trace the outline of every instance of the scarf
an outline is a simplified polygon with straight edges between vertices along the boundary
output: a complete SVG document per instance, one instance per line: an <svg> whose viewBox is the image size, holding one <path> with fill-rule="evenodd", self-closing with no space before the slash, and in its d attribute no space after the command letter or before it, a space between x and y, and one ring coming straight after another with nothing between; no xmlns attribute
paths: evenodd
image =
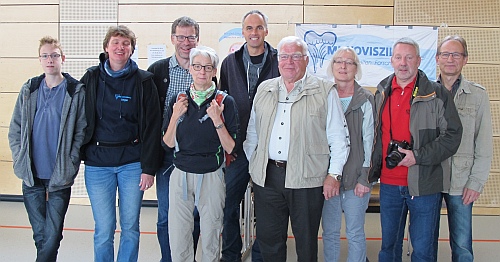
<svg viewBox="0 0 500 262"><path fill-rule="evenodd" d="M215 89L215 84L212 80L212 85L206 90L196 90L193 83L190 86L190 95L194 102L199 106L209 97L214 93Z"/></svg>

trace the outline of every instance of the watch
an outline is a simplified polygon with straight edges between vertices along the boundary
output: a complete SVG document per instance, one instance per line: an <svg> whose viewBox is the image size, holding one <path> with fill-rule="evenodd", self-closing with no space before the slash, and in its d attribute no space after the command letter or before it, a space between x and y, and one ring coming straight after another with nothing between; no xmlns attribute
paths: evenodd
<svg viewBox="0 0 500 262"><path fill-rule="evenodd" d="M329 173L328 175L332 177L337 181L341 181L342 179L342 175L338 174L333 174Z"/></svg>

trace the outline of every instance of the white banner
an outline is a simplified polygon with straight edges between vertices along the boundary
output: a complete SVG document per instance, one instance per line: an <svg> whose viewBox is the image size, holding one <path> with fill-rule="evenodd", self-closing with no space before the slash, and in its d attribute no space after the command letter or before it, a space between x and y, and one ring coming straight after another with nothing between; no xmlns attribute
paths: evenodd
<svg viewBox="0 0 500 262"><path fill-rule="evenodd" d="M313 74L318 76L327 78L326 69L334 53L339 47L346 46L352 47L358 53L362 68L362 78L357 82L363 86L375 87L383 79L394 72L390 61L394 42L403 37L410 37L419 44L422 61L419 68L426 73L430 80L436 80L436 66L435 57L437 45L438 33L437 29L432 27L423 27L360 25L338 25L296 24L296 36L304 39L308 46L309 52L309 60L308 71Z"/></svg>

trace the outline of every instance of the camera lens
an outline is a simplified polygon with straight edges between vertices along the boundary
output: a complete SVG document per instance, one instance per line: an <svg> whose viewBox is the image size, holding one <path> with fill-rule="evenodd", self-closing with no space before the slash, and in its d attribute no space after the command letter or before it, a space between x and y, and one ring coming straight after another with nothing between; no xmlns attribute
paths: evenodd
<svg viewBox="0 0 500 262"><path fill-rule="evenodd" d="M388 154L385 160L386 160L386 167L390 169L392 169L398 165L398 163L402 161L403 157L402 157L400 152L394 151L393 151L389 154Z"/></svg>

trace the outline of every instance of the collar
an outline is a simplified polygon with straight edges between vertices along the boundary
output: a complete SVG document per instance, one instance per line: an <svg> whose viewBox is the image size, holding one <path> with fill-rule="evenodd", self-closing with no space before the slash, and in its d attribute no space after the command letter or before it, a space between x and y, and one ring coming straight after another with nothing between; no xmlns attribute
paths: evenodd
<svg viewBox="0 0 500 262"><path fill-rule="evenodd" d="M294 90L296 90L299 92L301 92L304 88L308 75L307 69L303 77L294 83L294 87L291 92ZM283 88L286 90L286 87L283 79L280 75L279 86L280 89Z"/></svg>
<svg viewBox="0 0 500 262"><path fill-rule="evenodd" d="M455 96L456 95L458 90L461 85L462 81L462 74L460 74L458 78L455 81L452 86L452 90L451 91L453 96ZM441 83L441 75L439 75L437 82L440 83ZM463 92L467 93L471 91L469 90L464 90L464 88L462 88Z"/></svg>
<svg viewBox="0 0 500 262"><path fill-rule="evenodd" d="M413 80L408 84L406 86L402 87L397 83L397 79L396 76L393 77L391 85L392 86L392 90L399 88L400 89L404 89L408 88L412 89L415 86L418 75L418 73Z"/></svg>

